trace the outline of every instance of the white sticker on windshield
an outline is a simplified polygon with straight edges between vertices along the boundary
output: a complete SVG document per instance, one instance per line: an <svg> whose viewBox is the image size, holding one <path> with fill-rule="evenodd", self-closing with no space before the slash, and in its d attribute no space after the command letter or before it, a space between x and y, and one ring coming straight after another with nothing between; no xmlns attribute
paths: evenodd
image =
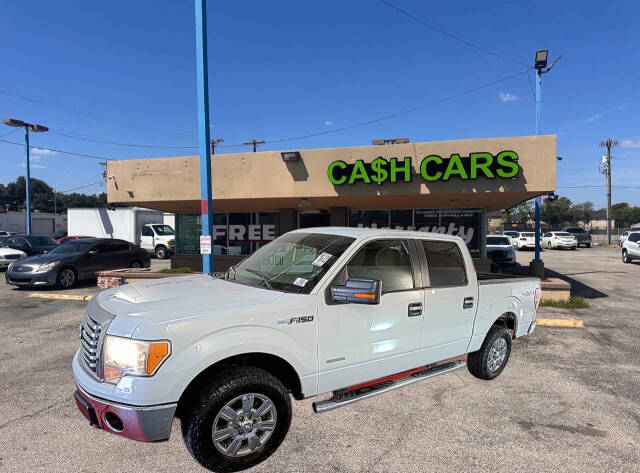
<svg viewBox="0 0 640 473"><path fill-rule="evenodd" d="M309 280L300 277L298 279L297 277L293 284L300 287L304 287L308 281Z"/></svg>
<svg viewBox="0 0 640 473"><path fill-rule="evenodd" d="M327 261L333 257L334 256L326 252L321 254L317 257L315 259L312 263L312 265L317 266L323 266Z"/></svg>

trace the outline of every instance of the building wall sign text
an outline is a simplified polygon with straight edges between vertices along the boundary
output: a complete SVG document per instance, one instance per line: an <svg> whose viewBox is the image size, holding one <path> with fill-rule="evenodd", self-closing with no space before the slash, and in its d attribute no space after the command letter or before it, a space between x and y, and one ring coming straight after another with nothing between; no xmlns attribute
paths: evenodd
<svg viewBox="0 0 640 473"><path fill-rule="evenodd" d="M495 155L487 152L470 153L468 157L463 158L458 154L453 154L446 158L436 155L429 155L421 160L418 173L423 180L428 182L445 181L455 178L466 180L475 180L480 178L493 179L509 179L516 178L521 170L518 164L518 156L515 151L505 150ZM380 185L386 183L411 182L414 174L411 157L405 157L401 159L393 157L388 160L381 156L370 162L358 160L351 164L340 160L332 162L328 168L328 179L332 184L337 185L362 183L369 184L374 183Z"/></svg>

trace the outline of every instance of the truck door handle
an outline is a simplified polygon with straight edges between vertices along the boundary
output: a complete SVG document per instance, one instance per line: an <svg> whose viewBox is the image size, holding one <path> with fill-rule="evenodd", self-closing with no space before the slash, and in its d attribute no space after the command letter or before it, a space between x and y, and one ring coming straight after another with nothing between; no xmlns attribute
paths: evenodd
<svg viewBox="0 0 640 473"><path fill-rule="evenodd" d="M474 297L465 297L463 301L463 309L473 308L474 304Z"/></svg>
<svg viewBox="0 0 640 473"><path fill-rule="evenodd" d="M422 315L423 305L423 304L419 302L417 303L410 303L408 307L408 315L409 317L413 317Z"/></svg>

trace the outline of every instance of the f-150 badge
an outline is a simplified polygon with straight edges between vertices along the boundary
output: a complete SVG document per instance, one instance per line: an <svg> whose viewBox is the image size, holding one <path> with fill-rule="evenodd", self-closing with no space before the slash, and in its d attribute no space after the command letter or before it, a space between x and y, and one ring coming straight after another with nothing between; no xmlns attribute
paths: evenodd
<svg viewBox="0 0 640 473"><path fill-rule="evenodd" d="M303 316L299 317L294 317L287 319L281 319L277 320L277 324L283 324L288 325L302 323L311 322L314 320L314 316Z"/></svg>

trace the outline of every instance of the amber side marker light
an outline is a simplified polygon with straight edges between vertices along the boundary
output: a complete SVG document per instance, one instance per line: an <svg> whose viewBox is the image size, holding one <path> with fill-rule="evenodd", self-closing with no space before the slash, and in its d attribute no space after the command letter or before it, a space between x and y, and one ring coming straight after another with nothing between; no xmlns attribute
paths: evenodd
<svg viewBox="0 0 640 473"><path fill-rule="evenodd" d="M375 294L356 293L355 292L354 297L362 299L375 299Z"/></svg>
<svg viewBox="0 0 640 473"><path fill-rule="evenodd" d="M151 375L162 361L164 360L169 353L169 344L166 342L159 342L155 343L150 343L147 361L146 372L149 375Z"/></svg>

